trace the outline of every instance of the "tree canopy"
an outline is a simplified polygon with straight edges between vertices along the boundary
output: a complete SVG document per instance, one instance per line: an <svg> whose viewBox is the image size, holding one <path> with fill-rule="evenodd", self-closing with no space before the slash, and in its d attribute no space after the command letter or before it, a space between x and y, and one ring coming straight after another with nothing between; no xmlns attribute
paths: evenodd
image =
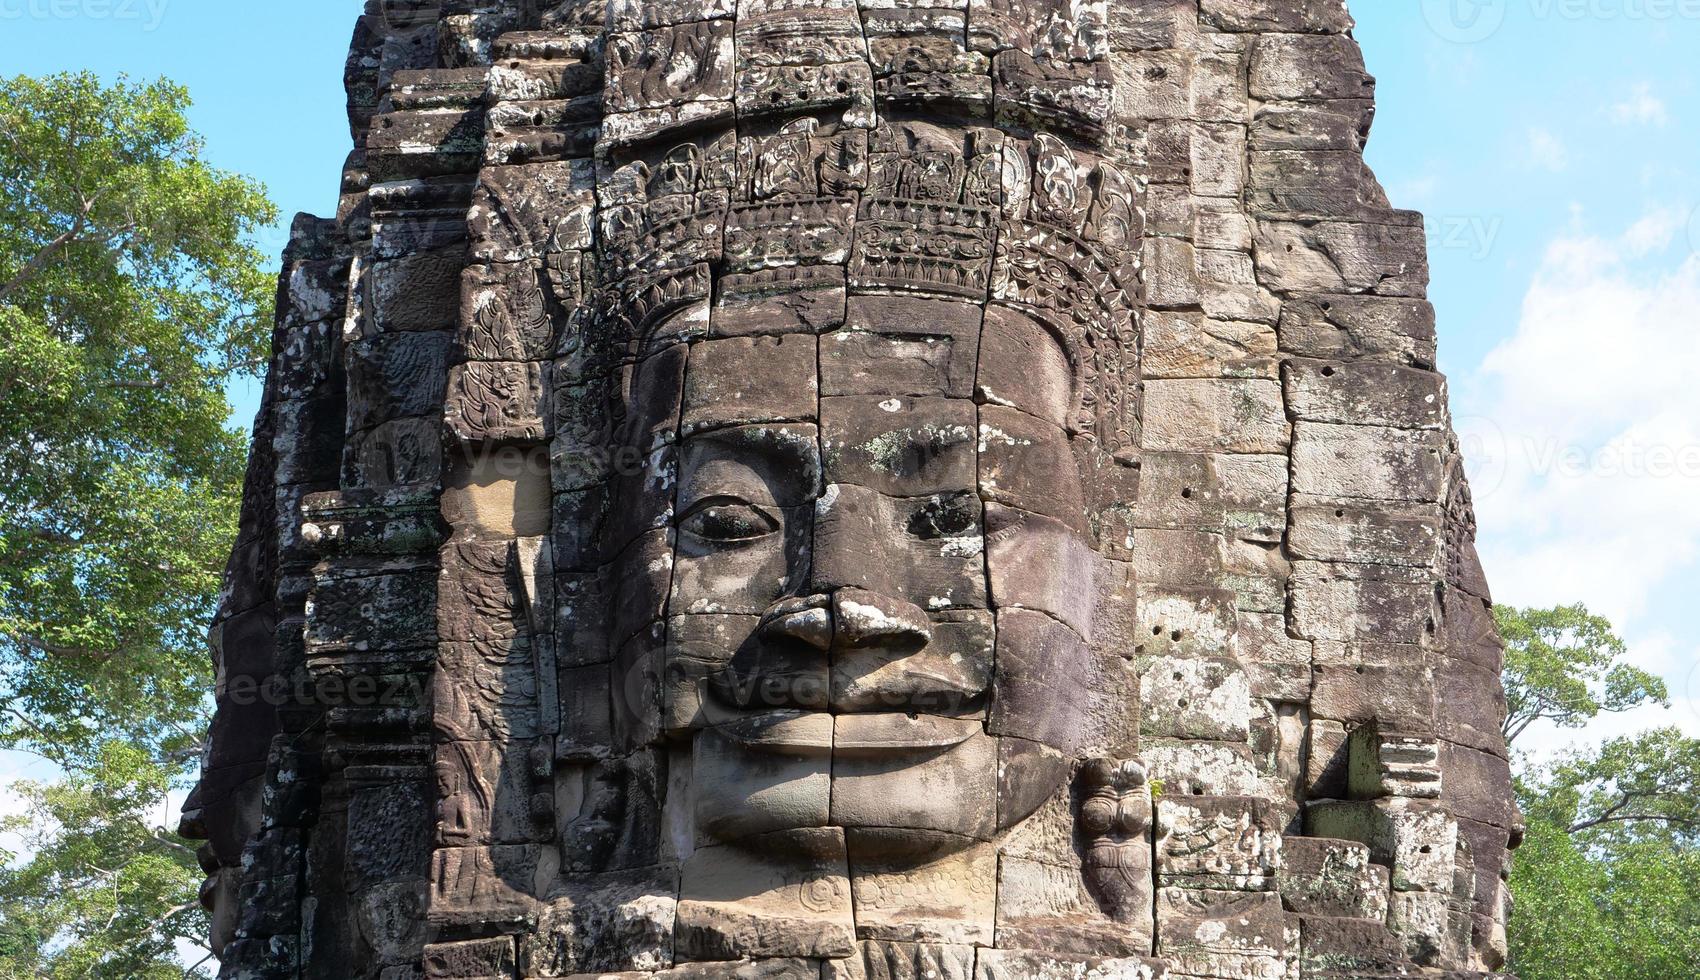
<svg viewBox="0 0 1700 980"><path fill-rule="evenodd" d="M1506 645L1505 681L1509 712L1503 726L1508 741L1513 742L1533 724L1545 720L1565 728L1579 728L1602 713L1620 713L1651 702L1665 703L1668 695L1664 682L1656 676L1622 661L1628 648L1607 619L1591 614L1584 605L1577 604L1546 609L1519 609L1496 607L1495 616Z"/></svg>
<svg viewBox="0 0 1700 980"><path fill-rule="evenodd" d="M252 236L277 216L260 185L211 166L187 119L188 93L167 81L104 83L89 73L0 79L0 697L0 745L45 756L65 774L59 781L16 786L32 811L12 829L25 831L33 853L21 867L0 860L0 977L181 977L170 956L174 939L203 933L193 849L159 826L166 791L184 780L198 758L211 679L204 638L237 522L246 439L231 423L225 386L258 365L269 344L269 315L275 281Z"/></svg>
<svg viewBox="0 0 1700 980"><path fill-rule="evenodd" d="M0 333L0 560L0 741L26 746L62 762L91 759L104 738L183 747L194 740L207 675L203 636L234 527L245 449L242 433L231 428L224 388L233 375L254 369L269 339L268 316L274 281L249 237L276 214L259 185L209 166L187 121L188 94L169 82L103 84L90 74L0 80Z"/></svg>
<svg viewBox="0 0 1700 980"><path fill-rule="evenodd" d="M1540 763L1520 753L1516 788L1528 824L1525 842L1515 857L1511 882L1516 904L1509 931L1513 969L1524 980L1663 980L1700 974L1700 742L1672 726L1571 749ZM1666 691L1662 680L1625 662L1628 649L1609 622L1576 605L1543 610L1500 608L1495 611L1508 645L1505 680L1512 706L1506 732L1512 740L1543 719L1564 728L1579 728L1605 714L1665 703Z"/></svg>

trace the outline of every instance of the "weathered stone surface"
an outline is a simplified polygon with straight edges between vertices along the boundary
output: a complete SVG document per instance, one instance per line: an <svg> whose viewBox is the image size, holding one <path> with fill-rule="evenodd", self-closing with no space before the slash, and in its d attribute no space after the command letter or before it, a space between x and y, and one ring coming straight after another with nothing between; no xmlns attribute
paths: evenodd
<svg viewBox="0 0 1700 980"><path fill-rule="evenodd" d="M336 219L298 218L285 257L272 362L221 612L210 633L222 683L201 785L185 806L184 832L204 839L208 913L227 977L921 980L1463 976L1505 964L1505 869L1518 831L1503 737L1502 655L1436 351L1422 218L1393 208L1363 159L1374 92L1340 0L820 0L619 0L565 3L395 1L361 14L345 77L354 143Z"/></svg>
<svg viewBox="0 0 1700 980"><path fill-rule="evenodd" d="M856 948L843 831L822 829L773 840L765 848L739 849L724 844L699 850L684 866L678 911L677 954L688 959L723 960L797 952L805 955L836 958L848 955Z"/></svg>
<svg viewBox="0 0 1700 980"><path fill-rule="evenodd" d="M1391 875L1385 866L1371 863L1369 847L1356 842L1312 837L1289 837L1284 840L1283 865L1279 873L1281 897L1288 911L1303 915L1382 920L1386 918Z"/></svg>

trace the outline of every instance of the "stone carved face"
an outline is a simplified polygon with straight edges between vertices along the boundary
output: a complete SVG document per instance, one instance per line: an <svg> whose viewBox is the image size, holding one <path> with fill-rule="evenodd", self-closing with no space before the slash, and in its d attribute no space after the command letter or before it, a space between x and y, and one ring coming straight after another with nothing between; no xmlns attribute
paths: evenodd
<svg viewBox="0 0 1700 980"><path fill-rule="evenodd" d="M605 317L566 324L555 378L557 401L573 373L597 374L595 343L611 343L616 392L606 425L621 459L606 491L557 493L555 566L591 568L574 554L600 536L609 619L616 756L660 743L688 750L688 775L672 774L667 803L697 848L726 843L764 852L817 849L823 829L846 839L850 853L905 866L995 840L1062 792L1076 760L1104 750L1105 732L1132 733L1127 718L1107 718L1091 704L1099 656L1091 646L1104 565L1095 541L1104 497L1091 484L1109 470L1123 474L1114 499L1129 500L1136 389L1135 301L1122 288L1139 220L1124 176L1051 136L1015 141L998 132L912 124L835 131L805 120L764 136L691 143L613 171L601 215Z"/></svg>
<svg viewBox="0 0 1700 980"><path fill-rule="evenodd" d="M1060 787L1080 743L1095 554L1085 532L1087 507L1065 423L1078 390L1068 351L1042 324L1019 312L915 295L849 296L844 325L824 333L700 339L689 346L679 398L658 396L652 383L636 386L650 402L626 405L629 418L681 403L677 450L661 457L674 475L670 565L642 547L628 551L615 578L624 594L660 591L655 579L667 573L666 620L626 645L628 665L660 648L662 729L693 747L694 821L700 841L734 843L781 832L840 826L903 852L954 851L1021 821ZM646 519L663 516L665 481L651 471L627 481ZM677 378L676 351L653 355L635 373ZM1038 773L1011 796L999 793L1000 766Z"/></svg>

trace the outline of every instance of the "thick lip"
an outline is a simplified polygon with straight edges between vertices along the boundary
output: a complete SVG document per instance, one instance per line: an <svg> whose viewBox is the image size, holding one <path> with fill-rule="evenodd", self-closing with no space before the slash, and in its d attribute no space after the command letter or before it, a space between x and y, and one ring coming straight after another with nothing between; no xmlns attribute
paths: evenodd
<svg viewBox="0 0 1700 980"><path fill-rule="evenodd" d="M779 710L747 714L716 725L714 731L750 751L787 754L874 757L946 750L964 742L984 731L980 720L900 713L877 713L833 714L822 711Z"/></svg>

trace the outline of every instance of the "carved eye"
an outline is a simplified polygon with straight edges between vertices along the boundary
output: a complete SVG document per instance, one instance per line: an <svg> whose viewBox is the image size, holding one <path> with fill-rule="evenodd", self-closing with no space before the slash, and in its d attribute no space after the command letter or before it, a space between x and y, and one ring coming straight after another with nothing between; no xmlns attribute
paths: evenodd
<svg viewBox="0 0 1700 980"><path fill-rule="evenodd" d="M925 539L961 536L971 531L977 526L979 518L977 499L971 494L956 494L933 499L913 514L909 522L909 531L916 536Z"/></svg>
<svg viewBox="0 0 1700 980"><path fill-rule="evenodd" d="M740 499L719 497L705 500L695 506L680 522L680 530L702 541L720 544L743 544L762 538L778 530L778 522L762 510Z"/></svg>

